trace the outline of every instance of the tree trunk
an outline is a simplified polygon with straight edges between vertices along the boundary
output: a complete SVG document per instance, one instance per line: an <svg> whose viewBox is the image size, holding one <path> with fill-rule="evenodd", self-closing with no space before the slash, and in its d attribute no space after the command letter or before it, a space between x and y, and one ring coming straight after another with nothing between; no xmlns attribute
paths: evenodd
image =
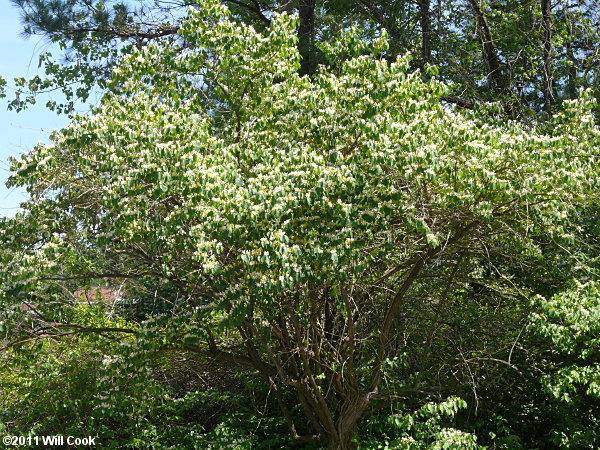
<svg viewBox="0 0 600 450"><path fill-rule="evenodd" d="M566 46L566 56L569 62L568 75L568 83L567 87L568 91L568 99L575 99L577 96L577 70L578 64L573 49L574 40L573 23L573 19L569 13L566 18L569 22L569 27L568 40Z"/></svg>
<svg viewBox="0 0 600 450"><path fill-rule="evenodd" d="M338 416L335 421L333 417L333 411L335 402L328 402L324 404L316 400L314 395L311 395L311 386L297 386L297 393L305 415L313 429L320 437L321 442L329 449L334 450L350 450L355 447L351 441L357 426L365 411L369 403L369 397L365 394L355 394L345 400L342 406L338 412Z"/></svg>
<svg viewBox="0 0 600 450"><path fill-rule="evenodd" d="M389 35L389 37L394 39L401 44L400 48L408 48L403 34L395 22L393 18L386 17L383 10L376 5L372 0L357 0L373 20L387 31Z"/></svg>
<svg viewBox="0 0 600 450"><path fill-rule="evenodd" d="M431 27L430 4L430 0L421 0L420 22L421 26L422 38L422 54L423 66L431 62Z"/></svg>
<svg viewBox="0 0 600 450"><path fill-rule="evenodd" d="M551 65L552 61L552 52L553 52L551 39L552 39L551 5L549 0L541 0L542 19L544 32L543 45L544 45L543 54L544 65L543 72L543 88L544 104L543 109L547 114L551 114L552 106L554 102L553 89L553 78Z"/></svg>
<svg viewBox="0 0 600 450"><path fill-rule="evenodd" d="M316 67L314 38L315 32L315 0L299 0L298 5L298 9L300 24L299 23L298 34L299 42L298 46L301 57L300 75L309 75L314 73Z"/></svg>
<svg viewBox="0 0 600 450"><path fill-rule="evenodd" d="M330 442L330 448L343 449L352 449L355 447L351 441L356 429L356 428L366 409L369 404L369 395L362 393L358 393L345 403L342 407L339 418L336 422L338 441L338 447L333 447Z"/></svg>
<svg viewBox="0 0 600 450"><path fill-rule="evenodd" d="M577 96L577 86L576 82L577 78L577 61L574 55L572 44L573 43L569 42L566 47L566 55L570 63L568 71L568 84L567 86L569 99L575 99Z"/></svg>
<svg viewBox="0 0 600 450"><path fill-rule="evenodd" d="M488 67L489 71L488 77L492 80L494 86L497 91L505 94L508 90L508 84L505 78L492 34L481 4L479 0L469 0L475 14L476 22L482 45L482 52L485 62Z"/></svg>

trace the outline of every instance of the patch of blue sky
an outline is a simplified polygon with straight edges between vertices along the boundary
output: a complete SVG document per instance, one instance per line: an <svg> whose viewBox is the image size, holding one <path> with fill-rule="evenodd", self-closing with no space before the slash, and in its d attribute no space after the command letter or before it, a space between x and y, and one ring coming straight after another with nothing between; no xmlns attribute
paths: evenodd
<svg viewBox="0 0 600 450"><path fill-rule="evenodd" d="M8 160L10 155L18 155L33 148L38 142L48 143L51 132L66 125L70 121L66 115L58 115L44 107L48 100L60 100L59 93L50 93L40 97L36 104L19 113L7 109L8 100L13 100L17 92L14 88L14 77L30 78L38 74L43 77L43 68L38 68L39 57L40 53L54 50L53 46L46 39L35 36L25 39L22 35L23 27L19 18L19 11L8 1L0 2L0 74L7 82L6 99L0 100L0 216L14 216L21 202L27 199L27 193L22 189L5 187L5 183L10 173Z"/></svg>

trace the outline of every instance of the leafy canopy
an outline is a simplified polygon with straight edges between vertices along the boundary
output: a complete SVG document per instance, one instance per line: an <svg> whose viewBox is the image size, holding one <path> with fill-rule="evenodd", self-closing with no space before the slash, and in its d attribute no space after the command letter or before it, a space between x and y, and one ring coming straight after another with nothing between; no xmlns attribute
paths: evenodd
<svg viewBox="0 0 600 450"><path fill-rule="evenodd" d="M66 269L57 260L74 241L65 232L77 233L113 250L138 242L161 263L161 274L187 280L210 280L217 292L227 287L227 297L239 299L241 294L263 299L304 282L361 273L366 263L363 251L372 239L389 233L395 220L402 222L401 232L416 240L423 238L432 248L442 245L449 234L467 221L525 229L536 214L558 226L568 204L585 196L586 187L593 187L594 148L581 144L581 135L599 138L588 115L561 128L563 135L545 136L511 122L496 126L442 107L437 103L444 87L434 80L425 83L415 74L408 75L404 57L390 64L374 56L362 56L346 61L335 74L323 70L312 79L298 77L293 17L276 15L266 37L227 18L227 10L214 1L200 11L192 10L181 32L185 47L152 45L135 52L113 75L111 91L90 115L77 117L70 126L54 134L54 146L41 145L14 163L11 185L26 185L33 197L19 218L47 231L48 242L31 253L37 269L54 265L53 272ZM528 207L529 217L504 218L515 223L496 223L495 219L516 204ZM583 104L573 103L572 115L582 111Z"/></svg>

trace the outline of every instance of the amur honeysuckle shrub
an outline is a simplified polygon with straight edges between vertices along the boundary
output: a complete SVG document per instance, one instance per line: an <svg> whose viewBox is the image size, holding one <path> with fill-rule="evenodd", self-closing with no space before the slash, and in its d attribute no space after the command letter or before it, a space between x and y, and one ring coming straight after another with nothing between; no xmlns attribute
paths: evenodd
<svg viewBox="0 0 600 450"><path fill-rule="evenodd" d="M58 328L46 340L33 340L35 336L32 329L29 338L3 351L0 361L0 421L5 427L2 433L13 435L33 435L96 436L105 448L123 448L132 443L139 431L150 428L153 408L169 400L167 389L152 379L148 364L141 364L131 357L128 342L118 343L100 333L73 333L63 328ZM105 330L132 326L121 319L108 317L101 305L82 304L75 307L76 311L71 311L71 319L82 326Z"/></svg>
<svg viewBox="0 0 600 450"><path fill-rule="evenodd" d="M467 407L465 400L455 397L451 397L440 403L426 403L416 411L407 413L406 411L389 415L382 414L369 417L361 426L360 435L357 439L358 448L371 450L380 449L449 449L457 448L464 449L479 449L476 436L448 426L459 410Z"/></svg>
<svg viewBox="0 0 600 450"><path fill-rule="evenodd" d="M597 447L600 415L598 396L598 385L600 373L599 360L600 300L597 282L590 281L585 283L575 281L564 290L548 297L537 295L531 301L532 309L523 326L521 335L514 341L515 349L512 362L519 371L509 369L503 373L508 389L495 383L495 406L484 411L475 423L475 430L480 443L493 445L499 448L550 448L591 449ZM510 399L505 393L510 388Z"/></svg>
<svg viewBox="0 0 600 450"><path fill-rule="evenodd" d="M536 341L541 367L540 385L548 399L548 410L554 411L554 422L548 434L548 440L561 448L593 448L600 438L600 362L600 290L597 282L589 282L585 284L577 283L570 289L547 299L540 297L536 298L537 312L532 314L529 332Z"/></svg>
<svg viewBox="0 0 600 450"><path fill-rule="evenodd" d="M162 355L151 351L138 351L135 340L127 339L116 342L99 331L95 333L67 333L62 336L54 334L43 340L28 340L4 350L0 356L0 431L5 435L39 436L52 435L95 437L98 446L108 449L187 448L191 449L224 448L233 443L241 443L248 449L254 443L278 438L285 443L286 434L273 435L273 429L282 428L275 418L256 417L248 407L247 399L238 394L207 389L190 391L182 395L156 373ZM76 306L77 323L89 329L128 328L134 330L136 326L119 318L108 318L106 305L92 305L82 304ZM215 416L216 426L206 429L207 423L196 420L195 413L202 411ZM258 420L265 420L259 434L256 430ZM40 448L32 443L22 448ZM244 427L240 426L242 418L249 424Z"/></svg>
<svg viewBox="0 0 600 450"><path fill-rule="evenodd" d="M600 290L597 283L591 282L584 284L578 284L573 288L567 291L556 295L549 300L539 297L534 301L539 305L539 312L533 313L529 330L535 335L546 340L551 344L547 350L561 355L562 361L556 358L549 358L567 367L560 367L556 374L556 379L548 379L548 389L552 395L566 402L572 401L570 392L576 392L577 385L584 388L585 394L596 397L600 397L600 367L598 363L600 355ZM569 383L560 379L574 377Z"/></svg>
<svg viewBox="0 0 600 450"><path fill-rule="evenodd" d="M12 186L25 186L32 197L14 219L4 221L1 233L3 258L10 270L2 275L2 303L29 301L34 292L39 307L48 307L42 292L52 285L54 300L90 281L168 284L177 290L180 309L145 327L140 349L179 347L256 369L276 393L295 395L301 414L278 402L293 439L319 438L331 448L348 448L358 422L374 408L410 391L398 371L396 383L384 383L383 366L397 353L400 334L408 321L400 314L409 304L450 305L457 300L453 289L429 289L452 284L455 268L478 257L509 256L515 260L540 250L532 237L544 234L566 237L574 232L569 213L576 206L594 201L598 180L599 133L588 113L588 100L570 103L550 134L509 121L499 122L484 114L466 113L441 105L442 83L410 72L408 57L389 62L377 54L385 45L385 38L374 44L375 51L342 61L333 69L322 68L312 77L299 77L294 16L275 15L265 35L232 20L219 2L208 0L190 13L180 32L183 42L141 47L116 70L102 104L53 135L53 145L40 145L13 162ZM516 289L511 275L500 272L497 285ZM448 360L458 357L448 345Z"/></svg>

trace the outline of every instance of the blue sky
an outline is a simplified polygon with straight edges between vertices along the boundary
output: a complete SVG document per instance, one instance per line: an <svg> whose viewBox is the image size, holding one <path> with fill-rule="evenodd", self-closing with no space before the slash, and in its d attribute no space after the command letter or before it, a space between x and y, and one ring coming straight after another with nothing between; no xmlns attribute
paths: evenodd
<svg viewBox="0 0 600 450"><path fill-rule="evenodd" d="M35 146L39 141L48 142L51 131L62 127L68 123L68 118L64 116L59 116L45 108L48 97L38 99L37 103L25 111L18 113L8 111L6 99L0 99L0 216L13 216L18 209L19 203L26 199L26 193L21 190L6 188L5 182L9 174L8 157L12 155L17 155ZM7 0L0 0L0 75L5 78L9 86L13 86L13 78L21 76L30 77L38 73L42 76L42 69L38 69L38 57L40 53L51 50L50 45L46 40L36 36L25 39L19 35L22 30L18 10ZM14 99L14 91L7 88L7 98ZM60 53L55 51L55 56Z"/></svg>

